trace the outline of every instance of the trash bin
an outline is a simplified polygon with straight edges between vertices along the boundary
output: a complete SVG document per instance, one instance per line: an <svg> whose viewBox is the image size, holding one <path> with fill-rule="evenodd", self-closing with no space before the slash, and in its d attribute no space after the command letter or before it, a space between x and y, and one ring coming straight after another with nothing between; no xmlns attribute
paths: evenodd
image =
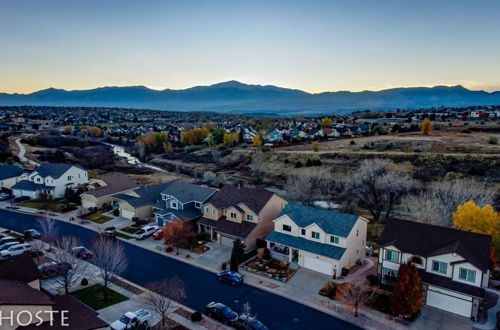
<svg viewBox="0 0 500 330"><path fill-rule="evenodd" d="M349 267L343 267L341 271L341 275L343 276L347 276L349 273Z"/></svg>

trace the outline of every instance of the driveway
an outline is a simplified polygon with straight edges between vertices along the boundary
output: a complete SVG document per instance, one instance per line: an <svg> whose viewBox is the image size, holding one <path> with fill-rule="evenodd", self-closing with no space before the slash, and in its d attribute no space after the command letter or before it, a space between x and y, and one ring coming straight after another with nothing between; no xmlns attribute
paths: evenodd
<svg viewBox="0 0 500 330"><path fill-rule="evenodd" d="M221 245L214 242L208 242L206 245L210 247L211 249L198 257L195 262L196 263L203 267L207 267L211 269L220 269L220 267L225 261L227 264L230 259L232 248L230 247Z"/></svg>
<svg viewBox="0 0 500 330"><path fill-rule="evenodd" d="M411 325L411 329L422 330L469 330L473 328L473 323L470 319L448 312L428 306L424 306L419 316L415 322Z"/></svg>
<svg viewBox="0 0 500 330"><path fill-rule="evenodd" d="M302 291L307 288L311 292L315 293L316 295L319 291L327 281L331 280L331 276L317 272L315 271L300 267L288 282L286 287L290 287L289 290L292 291L296 288L300 289Z"/></svg>

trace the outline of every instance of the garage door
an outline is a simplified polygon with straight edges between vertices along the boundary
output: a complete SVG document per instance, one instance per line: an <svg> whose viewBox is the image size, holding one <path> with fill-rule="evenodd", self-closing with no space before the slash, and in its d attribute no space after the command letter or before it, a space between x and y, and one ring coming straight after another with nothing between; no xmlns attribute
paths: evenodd
<svg viewBox="0 0 500 330"><path fill-rule="evenodd" d="M233 247L234 243L232 242L234 242L233 238L224 235L220 235L220 244L226 246Z"/></svg>
<svg viewBox="0 0 500 330"><path fill-rule="evenodd" d="M429 290L427 292L427 305L444 310L460 315L471 318L472 302L433 291Z"/></svg>
<svg viewBox="0 0 500 330"><path fill-rule="evenodd" d="M319 272L329 275L332 275L333 268L333 264L318 259L306 256L305 255L304 262L304 268L310 269Z"/></svg>
<svg viewBox="0 0 500 330"><path fill-rule="evenodd" d="M134 213L132 211L126 210L121 210L121 216L128 219L132 219L134 217Z"/></svg>

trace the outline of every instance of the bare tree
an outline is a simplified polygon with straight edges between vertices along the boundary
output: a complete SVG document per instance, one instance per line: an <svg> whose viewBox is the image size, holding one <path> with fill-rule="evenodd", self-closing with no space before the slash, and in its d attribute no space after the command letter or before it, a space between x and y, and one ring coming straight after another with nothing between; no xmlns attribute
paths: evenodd
<svg viewBox="0 0 500 330"><path fill-rule="evenodd" d="M359 306L369 299L373 292L369 286L366 281L360 282L362 283L357 282L353 282L350 287L347 291L345 297L347 301L354 309L354 316L357 317L358 315L358 310Z"/></svg>
<svg viewBox="0 0 500 330"><path fill-rule="evenodd" d="M73 248L79 245L78 240L74 237L63 237L55 243L57 248L52 253L54 261L58 264L58 271L59 276L55 277L55 280L64 290L66 296L69 291L77 282L81 277L87 266L85 262L77 257L71 250Z"/></svg>
<svg viewBox="0 0 500 330"><path fill-rule="evenodd" d="M169 308L171 304L172 300L178 300L186 298L185 290L183 281L176 277L169 279L165 279L161 281L148 284L146 288L150 291L147 297L147 302L152 305L155 311L161 316L162 320L162 326L165 326L165 319L168 313Z"/></svg>
<svg viewBox="0 0 500 330"><path fill-rule="evenodd" d="M39 217L36 219L41 235L41 239L49 244L49 250L52 250L52 246L57 238L57 235L56 220L46 215Z"/></svg>
<svg viewBox="0 0 500 330"><path fill-rule="evenodd" d="M443 226L451 226L452 222L452 213L456 210L457 206L471 200L481 207L488 204L493 204L495 196L495 190L486 184L473 179L457 179L450 181L442 181L431 184L427 189L423 190L416 194L407 196L402 200L400 212L405 217L416 221Z"/></svg>
<svg viewBox="0 0 500 330"><path fill-rule="evenodd" d="M387 220L390 216L395 204L399 199L410 191L418 186L418 183L407 175L391 169L392 163L390 160L377 159L371 160L364 160L359 167L345 183L345 194L355 199L361 207L367 208L372 215L375 221Z"/></svg>
<svg viewBox="0 0 500 330"><path fill-rule="evenodd" d="M293 200L307 204L309 204L312 200L333 195L336 188L336 183L331 174L328 170L321 170L307 173L301 173L301 175L292 175L287 178L287 190L289 198Z"/></svg>
<svg viewBox="0 0 500 330"><path fill-rule="evenodd" d="M36 255L36 259L38 264L40 261L40 256L42 256L44 254L43 249L44 251L45 244L42 240L38 239L33 239L30 243L31 246L33 251Z"/></svg>
<svg viewBox="0 0 500 330"><path fill-rule="evenodd" d="M98 268L99 273L103 281L104 289L104 300L107 300L109 286L116 277L124 271L128 265L122 244L117 241L111 240L107 240L99 238L93 245L93 252L94 254L93 259L94 263Z"/></svg>
<svg viewBox="0 0 500 330"><path fill-rule="evenodd" d="M257 153L252 156L251 162L249 166L250 170L255 182L257 183L261 183L264 177L266 164L267 164L264 153Z"/></svg>

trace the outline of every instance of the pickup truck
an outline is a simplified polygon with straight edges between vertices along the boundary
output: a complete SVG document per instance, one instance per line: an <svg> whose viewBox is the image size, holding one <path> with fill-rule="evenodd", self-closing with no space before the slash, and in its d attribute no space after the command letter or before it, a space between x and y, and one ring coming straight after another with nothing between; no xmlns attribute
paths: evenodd
<svg viewBox="0 0 500 330"><path fill-rule="evenodd" d="M149 323L153 317L152 313L145 309L141 309L135 312L127 312L120 317L117 321L113 322L110 326L111 329L116 330L120 330L129 329L134 327L138 325L141 325L145 327L149 327Z"/></svg>

